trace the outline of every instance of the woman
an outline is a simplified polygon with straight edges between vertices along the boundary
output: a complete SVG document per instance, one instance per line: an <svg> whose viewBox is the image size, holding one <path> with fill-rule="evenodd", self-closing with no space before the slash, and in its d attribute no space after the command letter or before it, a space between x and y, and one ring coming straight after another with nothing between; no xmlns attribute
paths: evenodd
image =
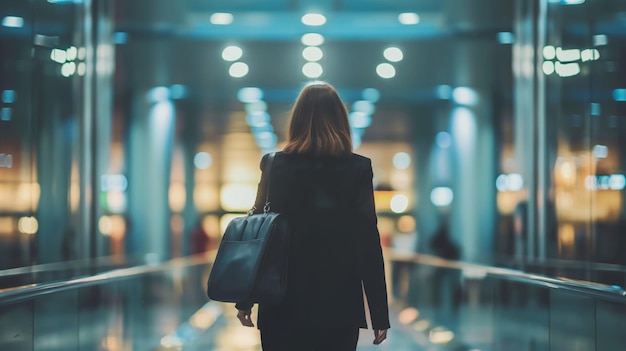
<svg viewBox="0 0 626 351"><path fill-rule="evenodd" d="M263 349L267 351L320 350L355 350L360 328L367 328L363 295L363 287L366 295L375 336L374 344L379 344L386 339L389 320L383 258L374 204L372 180L373 175L370 159L352 153L351 133L346 110L335 89L330 84L317 82L308 85L300 92L292 111L288 142L283 151L276 154L271 173L270 201L272 210L286 215L291 228L287 297L279 304L259 304L258 322ZM251 304L241 302L236 305L240 322L245 326L254 327L251 317ZM264 188L260 183L254 207L262 211L265 199ZM266 162L264 156L260 165L263 172Z"/></svg>

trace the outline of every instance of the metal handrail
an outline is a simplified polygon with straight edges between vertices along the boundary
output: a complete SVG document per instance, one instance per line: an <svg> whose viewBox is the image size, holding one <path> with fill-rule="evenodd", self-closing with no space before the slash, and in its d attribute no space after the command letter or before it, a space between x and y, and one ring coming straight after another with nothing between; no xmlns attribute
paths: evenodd
<svg viewBox="0 0 626 351"><path fill-rule="evenodd" d="M513 264L539 267L544 268L582 269L591 270L595 272L622 272L626 274L626 265L611 263L586 262L564 259L547 259L519 258L508 256L495 256L494 261L496 266L500 266L500 262L504 264Z"/></svg>
<svg viewBox="0 0 626 351"><path fill-rule="evenodd" d="M552 289L560 289L589 295L604 299L626 303L626 291L620 287L584 281L555 277L549 277L528 273L518 270L487 266L443 259L432 255L410 253L391 250L386 253L389 260L396 262L402 262L417 263L435 267L456 269L471 272L471 276L485 276L489 275L499 279L516 281ZM215 257L215 250L208 253L194 256L174 259L164 263L119 269L87 277L83 277L60 282L33 284L0 290L0 306L36 298L48 294L74 289L88 287L131 278L141 275L175 270L182 268L211 263Z"/></svg>
<svg viewBox="0 0 626 351"><path fill-rule="evenodd" d="M515 281L539 286L552 289L562 289L568 291L590 295L598 298L626 303L626 291L621 287L608 285L586 281L557 277L549 277L525 272L518 270L506 268L502 268L449 260L435 256L423 254L409 253L402 251L391 250L386 254L389 260L395 262L405 262L422 264L435 267L456 269L470 272L472 276L483 277L488 275L500 279Z"/></svg>
<svg viewBox="0 0 626 351"><path fill-rule="evenodd" d="M60 282L33 284L0 290L0 306L32 299L45 295L58 292L98 285L131 278L141 275L162 272L170 271L182 268L211 263L215 256L215 251L210 251L205 254L196 255L188 257L174 259L160 264L138 266L129 268L119 269L86 277L78 278Z"/></svg>
<svg viewBox="0 0 626 351"><path fill-rule="evenodd" d="M43 273L55 271L60 271L73 269L90 268L96 268L106 266L130 264L136 264L144 260L137 257L134 261L132 257L110 256L104 256L88 260L75 260L49 263L5 269L0 270L0 278L4 277Z"/></svg>

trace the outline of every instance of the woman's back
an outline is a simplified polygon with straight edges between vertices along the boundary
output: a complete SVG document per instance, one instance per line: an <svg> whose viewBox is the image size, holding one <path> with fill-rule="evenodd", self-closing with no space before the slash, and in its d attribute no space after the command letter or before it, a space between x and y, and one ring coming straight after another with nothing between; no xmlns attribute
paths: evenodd
<svg viewBox="0 0 626 351"><path fill-rule="evenodd" d="M386 313L386 296L383 300L384 275L373 201L371 164L369 159L355 154L344 156L319 156L308 154L288 154L277 153L271 173L270 197L272 210L286 215L292 229L290 256L288 299L283 304L272 306L260 306L259 327L263 328L264 324L275 325L299 325L307 327L338 326L366 327L362 297L361 280L375 275L379 285L372 290L376 301L370 301L375 305L382 304ZM265 196L259 192L256 208L262 208ZM366 263L373 262L381 263L373 269ZM288 312L297 307L299 313L295 316Z"/></svg>

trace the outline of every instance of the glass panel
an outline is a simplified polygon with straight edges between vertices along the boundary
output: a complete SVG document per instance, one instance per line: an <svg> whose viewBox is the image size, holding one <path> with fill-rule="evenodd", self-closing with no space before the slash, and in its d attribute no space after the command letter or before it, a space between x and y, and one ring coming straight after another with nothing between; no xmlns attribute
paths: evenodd
<svg viewBox="0 0 626 351"><path fill-rule="evenodd" d="M0 14L2 23L0 27L0 77L0 92L1 96L0 107L0 269L26 265L36 259L35 250L35 235L38 225L37 219L34 215L39 195L39 187L34 176L33 144L35 139L32 126L31 107L32 70L33 64L31 59L33 20L32 10L29 2L16 0L0 2Z"/></svg>
<svg viewBox="0 0 626 351"><path fill-rule="evenodd" d="M596 347L596 351L609 351L618 349L626 344L626 333L622 332L626 329L626 321L623 317L626 313L626 305L610 302L598 301L596 305L596 330L597 336Z"/></svg>
<svg viewBox="0 0 626 351"><path fill-rule="evenodd" d="M554 289L550 291L550 304L549 308L550 312L550 350L595 350L596 338L595 302L593 298L582 295L559 291Z"/></svg>

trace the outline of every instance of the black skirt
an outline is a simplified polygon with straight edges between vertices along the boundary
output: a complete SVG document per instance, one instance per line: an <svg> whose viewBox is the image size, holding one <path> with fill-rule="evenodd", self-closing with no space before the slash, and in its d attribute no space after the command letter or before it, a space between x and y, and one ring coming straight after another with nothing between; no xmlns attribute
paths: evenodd
<svg viewBox="0 0 626 351"><path fill-rule="evenodd" d="M265 328L260 330L263 351L292 351L296 350L301 351L355 351L357 345L359 334L359 328L348 328Z"/></svg>

